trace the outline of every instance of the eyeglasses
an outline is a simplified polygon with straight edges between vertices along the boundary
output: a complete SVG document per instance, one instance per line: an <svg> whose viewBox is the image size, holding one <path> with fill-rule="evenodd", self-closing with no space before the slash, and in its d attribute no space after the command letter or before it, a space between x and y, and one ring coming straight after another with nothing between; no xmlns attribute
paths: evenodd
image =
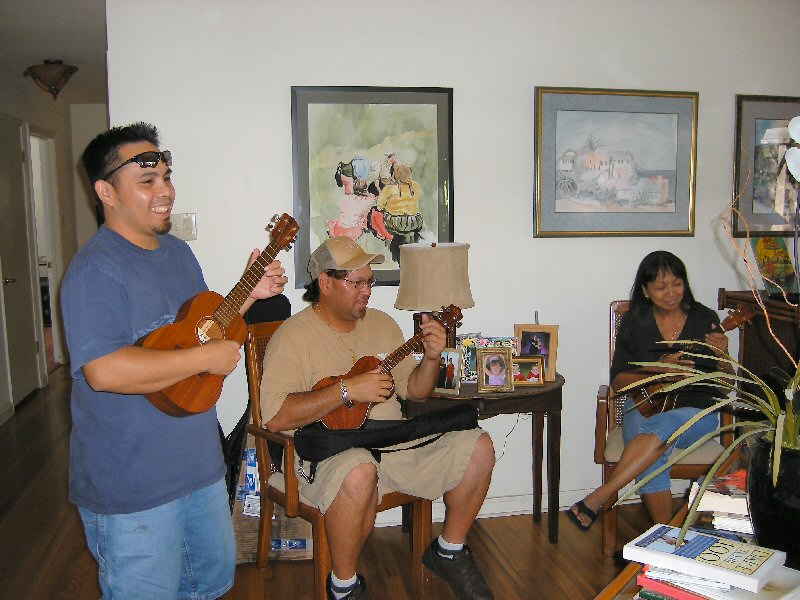
<svg viewBox="0 0 800 600"><path fill-rule="evenodd" d="M375 286L376 281L374 277L372 277L366 280L354 281L347 279L345 276L342 281L352 284L355 290L359 291L363 290L365 286L370 289Z"/></svg>
<svg viewBox="0 0 800 600"><path fill-rule="evenodd" d="M167 166L171 166L172 162L171 152L167 150L162 151L149 151L140 153L125 161L98 179L102 180L106 180L117 171L128 164L135 162L142 168L153 168L162 160Z"/></svg>

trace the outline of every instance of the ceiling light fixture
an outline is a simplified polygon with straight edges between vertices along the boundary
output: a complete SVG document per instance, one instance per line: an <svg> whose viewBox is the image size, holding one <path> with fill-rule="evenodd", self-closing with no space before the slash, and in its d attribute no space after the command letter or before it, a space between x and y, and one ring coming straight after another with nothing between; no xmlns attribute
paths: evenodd
<svg viewBox="0 0 800 600"><path fill-rule="evenodd" d="M22 74L25 76L30 76L42 90L51 93L54 100L74 73L78 71L78 67L70 65L65 65L62 60L56 59L45 59L42 64L31 66Z"/></svg>

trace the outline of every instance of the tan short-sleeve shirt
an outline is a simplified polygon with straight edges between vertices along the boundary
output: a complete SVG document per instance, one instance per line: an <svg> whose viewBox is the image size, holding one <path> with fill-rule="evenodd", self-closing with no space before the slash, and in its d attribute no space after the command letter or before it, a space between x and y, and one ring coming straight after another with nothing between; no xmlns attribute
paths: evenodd
<svg viewBox="0 0 800 600"><path fill-rule="evenodd" d="M398 325L389 315L376 309L369 309L351 333L333 332L310 305L302 311L289 318L279 327L268 344L265 356L261 392L262 419L266 423L276 415L289 394L310 391L317 382L326 377L345 375L353 368L353 353L358 358L370 355L382 360L390 353L398 349L405 341ZM412 356L407 356L392 371L397 393L384 403L375 404L370 413L369 419L402 419L401 409L396 396L406 397L408 379L416 364Z"/></svg>

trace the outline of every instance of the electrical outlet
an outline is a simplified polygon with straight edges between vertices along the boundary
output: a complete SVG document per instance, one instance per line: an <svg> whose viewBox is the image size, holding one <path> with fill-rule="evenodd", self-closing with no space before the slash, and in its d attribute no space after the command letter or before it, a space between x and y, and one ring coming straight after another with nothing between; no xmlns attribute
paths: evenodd
<svg viewBox="0 0 800 600"><path fill-rule="evenodd" d="M170 218L172 223L171 233L180 239L187 241L197 239L196 222L196 213L173 213Z"/></svg>

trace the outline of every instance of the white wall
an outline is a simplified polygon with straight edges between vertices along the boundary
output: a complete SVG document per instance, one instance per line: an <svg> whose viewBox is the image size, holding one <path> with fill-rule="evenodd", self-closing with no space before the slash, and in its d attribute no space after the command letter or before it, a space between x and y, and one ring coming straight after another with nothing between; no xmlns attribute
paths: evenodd
<svg viewBox="0 0 800 600"><path fill-rule="evenodd" d="M734 270L735 260L718 222L731 198L735 94L800 95L793 50L784 47L800 25L800 4L793 0L709 0L505 1L356 1L242 2L124 0L108 3L109 87L111 124L148 120L161 127L164 147L173 150L178 212L197 212L198 240L192 243L211 288L226 293L240 276L250 248L267 244L263 227L272 213L293 212L290 93L291 85L441 86L454 88L454 179L455 241L470 242L470 272L476 307L465 312L463 330L511 336L514 324L531 322L536 309L542 323L560 324L558 369L566 378L563 418L561 504L566 506L599 483L600 470L592 461L596 385L607 380L607 313L610 300L627 296L639 259L658 247L673 251L686 260L696 297L715 309L718 288L741 289L746 283ZM699 91L696 236L685 238L532 238L534 91L536 85ZM530 511L530 419L496 418L486 424L503 456L498 464L484 513ZM228 430L242 412L246 393L243 367L227 382L219 407L224 426ZM394 314L410 336L411 315L393 309L395 288L375 288L372 305ZM287 291L296 311L304 305L297 290ZM142 48L163 49L142 61ZM282 255L293 281L292 257Z"/></svg>
<svg viewBox="0 0 800 600"><path fill-rule="evenodd" d="M72 161L76 174L74 182L74 208L77 246L81 247L97 229L95 202L82 166L81 159L83 151L93 138L108 127L108 107L103 104L71 104L70 109L70 120L72 135Z"/></svg>

